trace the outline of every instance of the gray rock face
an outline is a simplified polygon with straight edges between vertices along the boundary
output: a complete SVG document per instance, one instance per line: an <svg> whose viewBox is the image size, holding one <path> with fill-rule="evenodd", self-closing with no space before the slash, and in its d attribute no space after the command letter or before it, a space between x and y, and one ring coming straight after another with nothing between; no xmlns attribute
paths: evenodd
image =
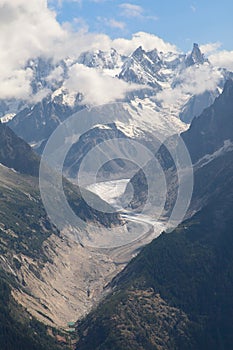
<svg viewBox="0 0 233 350"><path fill-rule="evenodd" d="M156 49L152 51L148 52L144 51L141 46L136 49L132 55L126 60L119 75L119 78L129 82L137 84L148 85L157 90L161 90L160 81L165 81L163 75L159 72L163 65L162 59Z"/></svg>
<svg viewBox="0 0 233 350"><path fill-rule="evenodd" d="M201 51L197 43L194 43L193 48L193 49L190 55L188 55L185 61L186 67L188 67L197 64L202 64L208 61L201 52Z"/></svg>
<svg viewBox="0 0 233 350"><path fill-rule="evenodd" d="M193 162L194 163L207 154L212 154L221 147L224 146L224 141L233 141L233 80L228 80L225 85L223 92L220 96L216 98L215 102L198 117L193 120L189 130L181 135L188 148Z"/></svg>
<svg viewBox="0 0 233 350"><path fill-rule="evenodd" d="M206 91L203 93L198 95L192 96L184 106L179 116L181 120L185 122L186 123L191 123L191 122L194 117L198 117L203 111L206 108L213 104L213 103L215 99L219 94L218 90L214 91Z"/></svg>
<svg viewBox="0 0 233 350"><path fill-rule="evenodd" d="M39 171L39 164L40 160L38 156L34 153L30 146L23 140L16 135L7 125L0 123L0 163L19 172L31 175L38 175Z"/></svg>
<svg viewBox="0 0 233 350"><path fill-rule="evenodd" d="M218 192L219 186L222 185L222 179L225 178L224 182L227 183L231 182L231 175L228 180L224 174L233 167L229 164L233 148L233 81L229 79L226 83L222 94L218 97L212 105L203 111L201 115L193 120L189 129L185 132L180 134L188 150L193 164L194 178L194 188L193 197L189 213L199 210L213 194ZM170 154L163 145L155 156L160 162L165 174L168 186L168 196L166 204L168 210L167 214L170 214L170 209L174 204L176 200L177 190L177 181L175 166ZM147 200L148 192L148 187L146 179L142 171L139 171L131 180L134 190L134 198L131 204L133 208L139 210ZM153 167L153 162L149 162L145 168L147 173L152 181L155 177L155 171Z"/></svg>
<svg viewBox="0 0 233 350"><path fill-rule="evenodd" d="M28 107L19 112L16 117L11 120L8 124L15 132L18 135L24 139L29 143L33 143L34 144L43 140L47 140L48 138L58 125L73 113L78 110L78 108L67 105L51 99L51 95L31 107Z"/></svg>

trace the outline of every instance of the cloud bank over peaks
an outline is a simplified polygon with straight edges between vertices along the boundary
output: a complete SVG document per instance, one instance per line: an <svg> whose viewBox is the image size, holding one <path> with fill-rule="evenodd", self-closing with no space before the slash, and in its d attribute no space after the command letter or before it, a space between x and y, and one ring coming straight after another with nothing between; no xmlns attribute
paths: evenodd
<svg viewBox="0 0 233 350"><path fill-rule="evenodd" d="M213 43L209 43L202 45L200 45L200 49L203 54L205 55L209 55L216 52L221 46L221 43L220 42L217 42Z"/></svg>
<svg viewBox="0 0 233 350"><path fill-rule="evenodd" d="M165 105L175 105L183 99L189 99L193 95L200 95L206 91L214 91L219 84L222 79L222 72L217 68L212 66L211 64L206 63L202 65L194 65L187 68L180 72L179 77L175 84L174 84L173 88L165 89L157 94L156 98Z"/></svg>
<svg viewBox="0 0 233 350"><path fill-rule="evenodd" d="M230 71L233 71L233 50L231 51L223 50L211 54L209 57L210 62L214 65L220 67L224 68Z"/></svg>
<svg viewBox="0 0 233 350"><path fill-rule="evenodd" d="M153 34L143 32L139 32L134 34L133 34L131 39L119 38L112 41L112 44L115 49L120 53L128 56L140 46L142 46L145 51L149 51L155 49L155 48L159 51L161 51L165 53L170 52L178 52L178 50L176 46L166 42L164 40L157 36Z"/></svg>
<svg viewBox="0 0 233 350"><path fill-rule="evenodd" d="M208 64L204 64L200 66L197 66L199 67L193 66L188 68L181 74L180 79L180 85L186 94L187 93L194 94L196 95L204 93L206 91L211 91L215 89L219 82L222 78L222 74L221 73L218 69L214 69L213 67Z"/></svg>
<svg viewBox="0 0 233 350"><path fill-rule="evenodd" d="M89 50L110 50L113 46L123 55L128 55L141 45L147 50L156 47L160 50L172 50L176 48L173 45L166 43L161 39L153 35L141 32L136 34L130 39L124 39L122 38L113 40L108 36L104 34L90 33L86 29L82 28L78 31L74 31L71 25L60 25L57 20L55 11L49 9L46 0L17 0L13 1L5 0L0 0L0 80L1 78L0 93L1 99L8 99L15 98L28 100L32 98L32 93L31 82L33 78L33 73L31 69L26 67L29 60L41 57L46 59L50 58L55 62L65 59L69 56L74 60L78 58L81 52ZM49 91L45 90L37 96L43 96ZM118 26L123 25L112 21L111 25ZM121 92L126 88L121 81ZM59 70L53 73L59 75ZM96 77L97 81L102 81L100 78Z"/></svg>
<svg viewBox="0 0 233 350"><path fill-rule="evenodd" d="M42 0L30 0L29 2L25 0L18 0L14 1L0 0L0 79L1 77L0 94L1 98L9 98L13 97L20 98L26 98L30 92L30 83L32 76L30 69L25 69L26 63L30 58L45 55L49 55L54 42L62 39L65 33L56 20L55 13L48 9L46 1Z"/></svg>
<svg viewBox="0 0 233 350"><path fill-rule="evenodd" d="M126 93L137 89L139 87L135 84L128 84L121 80L105 75L100 71L85 66L77 63L72 66L69 71L69 78L64 82L63 88L68 91L71 96L81 92L84 98L82 102L83 104L92 105L104 104L116 101L116 100L123 99Z"/></svg>
<svg viewBox="0 0 233 350"><path fill-rule="evenodd" d="M221 45L220 41L215 43L208 43L204 45L201 45L200 49L204 54L208 56L209 61L215 66L220 68L224 68L230 71L233 71L233 50L230 51L226 50L221 50L222 43Z"/></svg>
<svg viewBox="0 0 233 350"><path fill-rule="evenodd" d="M170 52L179 52L177 47L150 33L140 32L133 34L131 38L123 38L111 39L107 34L90 33L86 27L81 25L77 31L69 24L60 24L57 20L55 11L48 8L47 0L0 0L0 77L1 81L0 90L1 99L15 98L32 100L32 92L31 83L33 79L33 70L27 66L28 61L39 57L50 59L55 63L70 58L73 63L68 68L68 78L64 85L70 91L80 92L84 94L86 103L104 103L121 98L135 87L117 79L112 78L94 70L75 63L82 52L98 50L108 51L112 48L116 49L118 53L127 57L141 45L146 52L156 49L165 53ZM189 89L190 93L210 89L219 78L218 72L209 72L207 66L198 70L187 70L182 79L182 83L176 88L177 92ZM219 44L206 44L201 47L208 56L210 62L217 66L221 66L233 71L233 51L219 51ZM47 79L49 83L62 80L62 70L58 66ZM111 19L106 19L108 25L122 29L124 28L124 23ZM38 92L34 99L40 99L50 92L47 88ZM121 9L125 11L129 8L129 3L125 3ZM142 11L140 6L133 8L139 15Z"/></svg>

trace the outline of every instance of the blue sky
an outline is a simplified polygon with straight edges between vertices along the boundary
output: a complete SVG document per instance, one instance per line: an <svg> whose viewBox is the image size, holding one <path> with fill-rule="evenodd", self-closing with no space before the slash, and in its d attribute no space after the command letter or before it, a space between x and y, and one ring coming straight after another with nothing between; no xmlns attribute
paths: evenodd
<svg viewBox="0 0 233 350"><path fill-rule="evenodd" d="M197 42L201 44L212 42L222 42L222 49L233 50L232 34L233 30L233 1L229 0L219 1L191 1L187 0L169 1L165 0L161 1L146 0L142 1L98 0L50 0L49 6L57 11L57 18L60 23L67 22L72 22L75 28L80 28L80 26L87 26L90 32L107 33L111 38L122 37L130 38L133 33L140 31L148 32L159 36L165 40L174 44L183 51L188 51L191 47L193 42Z"/></svg>

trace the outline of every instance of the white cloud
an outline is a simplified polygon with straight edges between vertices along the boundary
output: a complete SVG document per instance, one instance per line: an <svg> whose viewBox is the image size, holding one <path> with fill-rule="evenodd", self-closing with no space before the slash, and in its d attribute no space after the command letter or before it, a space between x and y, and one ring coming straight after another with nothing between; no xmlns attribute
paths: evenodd
<svg viewBox="0 0 233 350"><path fill-rule="evenodd" d="M141 6L133 4L128 3L124 3L119 5L119 6L122 10L122 12L121 14L126 17L141 17L143 15L144 11L144 10Z"/></svg>
<svg viewBox="0 0 233 350"><path fill-rule="evenodd" d="M218 67L226 68L227 69L231 71L233 71L233 51L221 50L223 51L216 52L210 55L208 58L210 62Z"/></svg>
<svg viewBox="0 0 233 350"><path fill-rule="evenodd" d="M148 15L142 6L136 5L137 4L126 3L122 3L124 4L120 4L119 7L121 10L121 11L120 15L124 17L131 18L137 18L146 20L158 20L158 17L153 15Z"/></svg>
<svg viewBox="0 0 233 350"><path fill-rule="evenodd" d="M88 33L89 29L89 26L84 18L80 17L75 17L69 22L63 22L62 25L63 29L67 32L68 35L74 34L77 32L84 33ZM76 39L77 41L77 38Z"/></svg>
<svg viewBox="0 0 233 350"><path fill-rule="evenodd" d="M44 89L39 90L36 94L31 97L30 100L31 102L35 103L39 102L44 98L51 92L50 89L46 88L42 88Z"/></svg>
<svg viewBox="0 0 233 350"><path fill-rule="evenodd" d="M12 97L24 97L30 94L30 80L33 74L24 68L28 59L35 57L49 54L53 43L64 38L64 31L57 22L55 17L55 13L47 8L47 4L45 0L21 0L10 2L7 0L0 0L0 75L1 81L0 92L1 98Z"/></svg>
<svg viewBox="0 0 233 350"><path fill-rule="evenodd" d="M3 72L3 67L1 67L0 72L0 76L2 77L0 87L0 94L1 98L13 98L15 97L21 99L27 99L28 97L31 93L31 88L30 84L32 77L32 73L31 69L15 69L11 72L10 76L5 72Z"/></svg>
<svg viewBox="0 0 233 350"><path fill-rule="evenodd" d="M200 49L203 54L207 55L217 51L221 46L221 43L220 42L217 42L213 43L208 43L200 46Z"/></svg>
<svg viewBox="0 0 233 350"><path fill-rule="evenodd" d="M56 67L55 68L50 74L47 78L47 82L51 83L58 82L62 82L63 78L64 72L63 68L60 66Z"/></svg>
<svg viewBox="0 0 233 350"><path fill-rule="evenodd" d="M162 39L155 35L148 33L143 32L139 32L134 34L133 34L131 39L118 38L118 39L113 40L112 45L116 50L122 54L127 55L131 54L134 50L140 46L141 46L146 50L152 50L156 48L157 48L158 51L168 52L170 51L174 52L178 52L176 46L166 42Z"/></svg>
<svg viewBox="0 0 233 350"><path fill-rule="evenodd" d="M175 105L178 101L186 96L197 95L204 93L206 91L215 91L216 87L222 78L222 76L218 69L215 69L208 64L199 66L192 66L187 68L183 72L179 77L179 81L173 89L165 90L157 94L156 98L165 104L171 104Z"/></svg>
<svg viewBox="0 0 233 350"><path fill-rule="evenodd" d="M117 21L117 20L113 18L109 18L103 17L98 16L97 18L98 22L102 25L104 25L108 27L117 29L124 30L126 26L126 23L125 23L121 21Z"/></svg>
<svg viewBox="0 0 233 350"><path fill-rule="evenodd" d="M217 67L224 68L230 71L233 71L233 51L221 50L219 50L222 44L219 42L215 42L217 43L208 43L204 45L201 45L200 48L203 53L208 56L208 58L212 65L216 66Z"/></svg>
<svg viewBox="0 0 233 350"><path fill-rule="evenodd" d="M65 83L64 88L68 90L71 94L80 92L84 95L84 99L83 103L86 104L93 105L104 104L115 101L124 97L127 91L131 91L136 89L138 87L135 85L130 85L121 80L115 79L109 76L107 76L96 70L92 68L89 68L81 64L76 64L71 67L69 73L69 77Z"/></svg>
<svg viewBox="0 0 233 350"><path fill-rule="evenodd" d="M108 25L113 28L117 28L122 30L125 29L126 24L124 22L118 21L114 19L109 19L107 22Z"/></svg>
<svg viewBox="0 0 233 350"><path fill-rule="evenodd" d="M209 91L214 90L221 79L222 77L221 73L216 69L214 69L210 66L207 64L208 65L203 65L196 67L197 66L192 66L186 69L181 76L181 85L183 90L192 94L200 94L206 92L204 91Z"/></svg>

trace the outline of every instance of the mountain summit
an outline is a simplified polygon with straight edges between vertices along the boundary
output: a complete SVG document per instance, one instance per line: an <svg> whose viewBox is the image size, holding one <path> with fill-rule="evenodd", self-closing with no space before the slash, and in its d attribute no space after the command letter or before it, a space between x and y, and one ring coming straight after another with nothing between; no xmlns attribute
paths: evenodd
<svg viewBox="0 0 233 350"><path fill-rule="evenodd" d="M176 51L168 52L161 52L158 47L148 51L145 47L139 45L129 56L124 56L113 48L107 51L99 50L91 50L83 53L78 57L73 57L54 65L49 62L39 60L30 62L30 66L34 77L35 93L41 85L42 92L45 87L48 94L40 101L36 99L29 102L21 101L0 101L0 116L14 131L18 135L40 152L49 137L58 125L74 113L81 110L86 106L92 106L96 95L96 90L92 82L96 79L98 94L101 103L103 96L108 95L108 84L116 84L117 95L121 96L121 89L126 90L121 97L112 96L113 101L121 102L128 115L127 120L122 117L122 110L117 113L118 117L110 122L120 122L124 124L124 132L128 131L128 136L135 138L142 130L159 134L179 133L185 130L194 117L200 115L204 109L211 105L222 90L226 80L232 76L231 72L213 65L205 58L198 45L195 43L191 53L185 54ZM85 83L80 80L80 74L91 83L89 92L85 91ZM96 124L102 124L101 117ZM20 105L20 110L13 106ZM135 127L132 132L132 123Z"/></svg>
<svg viewBox="0 0 233 350"><path fill-rule="evenodd" d="M190 55L188 55L185 62L187 68L188 67L197 64L202 64L209 61L204 57L204 55L201 51L198 44L196 43L193 44L193 49Z"/></svg>

